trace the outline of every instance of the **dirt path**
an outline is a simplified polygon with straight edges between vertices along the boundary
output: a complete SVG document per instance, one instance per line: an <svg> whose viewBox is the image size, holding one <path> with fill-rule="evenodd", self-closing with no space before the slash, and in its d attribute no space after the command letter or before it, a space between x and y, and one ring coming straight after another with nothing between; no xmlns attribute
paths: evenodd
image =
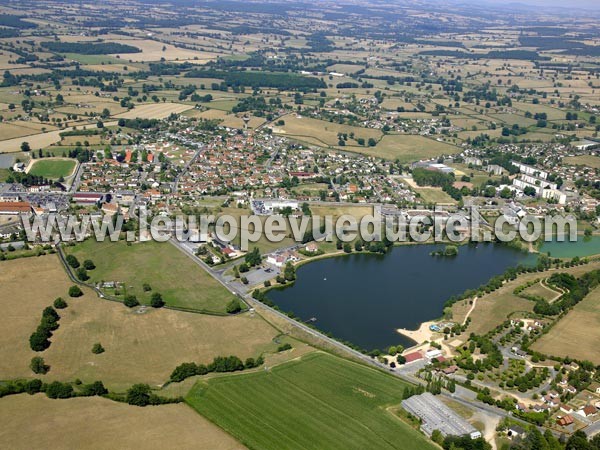
<svg viewBox="0 0 600 450"><path fill-rule="evenodd" d="M475 309L478 297L474 297L472 305L468 312L467 312L463 321L462 325L465 325L470 315L473 311Z"/></svg>

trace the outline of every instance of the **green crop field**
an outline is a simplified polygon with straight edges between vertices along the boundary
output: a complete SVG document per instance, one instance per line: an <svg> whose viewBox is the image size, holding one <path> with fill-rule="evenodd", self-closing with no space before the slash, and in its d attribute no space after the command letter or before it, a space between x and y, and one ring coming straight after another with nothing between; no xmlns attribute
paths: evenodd
<svg viewBox="0 0 600 450"><path fill-rule="evenodd" d="M107 241L100 243L90 239L72 247L67 247L66 252L77 257L81 264L86 259L92 260L97 268L88 272L89 282L112 281L121 282L125 286L120 290L121 295L135 295L141 303L149 304L151 293L156 292L161 293L167 305L211 312L224 313L227 304L234 296L205 271L171 244L153 242L135 243L129 246L125 241L113 242ZM143 287L144 283L151 285L152 291L144 292Z"/></svg>
<svg viewBox="0 0 600 450"><path fill-rule="evenodd" d="M187 396L187 402L195 409L252 449L303 449L310 448L345 449L404 449L409 441L411 450L430 449L436 448L426 438L403 422L386 408L400 404L405 383L387 374L323 353L313 353L302 358L276 367L270 370L250 374L222 377L198 383Z"/></svg>
<svg viewBox="0 0 600 450"><path fill-rule="evenodd" d="M59 159L50 158L46 159L38 160L34 162L29 171L31 175L41 176L46 178L55 179L70 176L73 172L76 166L76 161L69 159Z"/></svg>

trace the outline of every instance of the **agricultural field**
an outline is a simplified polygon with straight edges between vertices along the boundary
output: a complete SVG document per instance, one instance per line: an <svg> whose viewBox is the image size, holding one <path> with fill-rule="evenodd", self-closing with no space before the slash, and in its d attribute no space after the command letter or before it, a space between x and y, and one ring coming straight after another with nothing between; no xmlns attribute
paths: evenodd
<svg viewBox="0 0 600 450"><path fill-rule="evenodd" d="M443 154L449 154L458 153L460 149L452 145L429 138L416 135L386 135L373 147L357 147L347 148L351 151L371 156L393 160L399 160L400 163L422 160L439 156Z"/></svg>
<svg viewBox="0 0 600 450"><path fill-rule="evenodd" d="M532 347L536 351L548 355L560 357L569 357L592 362L596 365L600 364L600 357L597 344L600 340L600 289L596 288L561 319L553 327L549 332L536 341Z"/></svg>
<svg viewBox="0 0 600 450"><path fill-rule="evenodd" d="M431 449L435 448L423 436L403 422L387 408L400 404L405 383L387 374L323 353L312 353L301 358L265 371L249 374L216 378L197 384L185 399L192 407L250 448L257 449L303 449L307 448L352 449L376 448L381 449L406 449L406 442L411 441L411 450Z"/></svg>
<svg viewBox="0 0 600 450"><path fill-rule="evenodd" d="M328 147L337 146L339 140L338 133L345 133L350 135L352 132L356 139L364 138L367 142L369 138L380 139L382 135L382 131L346 125L315 119L290 114L284 117L285 125L275 127L274 132L281 135L295 138L301 141L323 146ZM360 146L350 139L349 140L347 151L362 151Z"/></svg>
<svg viewBox="0 0 600 450"><path fill-rule="evenodd" d="M230 436L183 404L175 404L156 407L140 408L98 397L78 398L63 400L51 400L42 394L34 395L21 394L0 399L0 420L3 425L0 431L0 447L15 450L38 448L44 448L49 450L71 448L104 449L108 446L121 449L130 448L158 449L171 448L209 448L213 450L241 450L246 448Z"/></svg>
<svg viewBox="0 0 600 450"><path fill-rule="evenodd" d="M29 135L24 137L8 139L0 141L0 153L9 153L20 152L22 143L27 142L33 150L43 149L61 141L61 133L65 131L72 131L74 127L68 127L61 130L55 130ZM104 122L105 127L116 126L117 122L116 121Z"/></svg>
<svg viewBox="0 0 600 450"><path fill-rule="evenodd" d="M136 106L135 108L129 111L115 115L115 118L133 119L137 118L158 119L163 119L174 113L178 114L183 112L192 108L192 106L178 103L153 103L151 104L145 104Z"/></svg>
<svg viewBox="0 0 600 450"><path fill-rule="evenodd" d="M90 239L71 247L65 247L66 252L75 256L81 262L90 258L97 268L88 272L91 284L103 281L113 281L123 283L120 295L135 295L141 303L149 304L152 292L161 292L166 305L201 311L224 313L227 304L234 296L187 256L171 244L151 241L129 245L124 241L114 242L100 242ZM153 290L144 292L143 286L146 282Z"/></svg>
<svg viewBox="0 0 600 450"><path fill-rule="evenodd" d="M62 177L65 178L73 174L77 164L77 160L58 158L44 158L46 159L37 160L32 163L28 171L29 174L51 179L58 179Z"/></svg>
<svg viewBox="0 0 600 450"><path fill-rule="evenodd" d="M596 169L600 169L600 157L592 155L580 155L582 156L567 157L563 158L563 162L567 164L573 165L577 165L586 167L590 167Z"/></svg>
<svg viewBox="0 0 600 450"><path fill-rule="evenodd" d="M202 52L182 48L169 44L164 44L158 41L149 39L111 39L112 42L133 46L139 48L143 52L135 53L127 53L114 55L115 57L127 62L143 62L158 61L164 58L169 61L176 61L190 60L197 64L205 63L210 60L215 59L218 55L214 53Z"/></svg>
<svg viewBox="0 0 600 450"><path fill-rule="evenodd" d="M4 331L0 337L0 379L34 376L29 367L30 358L40 354L31 350L28 339L39 323L42 310L58 297L63 297L69 306L59 312L61 316L59 329L54 332L51 346L41 354L51 369L47 375L41 376L44 380L74 380L78 378L86 382L102 380L109 389L123 390L134 382L143 382L158 386L166 382L173 369L182 362L195 361L207 364L216 356L234 354L241 358L256 357L265 352L274 351L277 346L273 341L278 332L258 316L242 315L222 317L163 309L140 310L127 308L119 303L101 299L89 289L84 289L84 296L77 298L67 297L68 288L72 285L56 255L0 262L0 283L5 294L0 300L6 313L0 318L0 325ZM100 342L106 351L98 355L91 353L92 345Z"/></svg>

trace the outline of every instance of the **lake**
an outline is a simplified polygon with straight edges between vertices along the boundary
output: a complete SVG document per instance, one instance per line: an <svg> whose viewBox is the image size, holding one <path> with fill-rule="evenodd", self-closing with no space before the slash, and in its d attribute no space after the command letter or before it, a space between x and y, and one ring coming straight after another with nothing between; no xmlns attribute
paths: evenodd
<svg viewBox="0 0 600 450"><path fill-rule="evenodd" d="M448 298L484 284L492 277L501 274L509 267L534 261L536 257L505 246L490 244L460 246L458 256L450 258L429 256L431 251L441 249L444 245L415 245L394 247L387 255L357 254L314 261L298 268L296 283L288 288L270 290L267 297L285 311L292 311L304 321L316 317L315 326L323 331L332 333L336 338L348 341L368 350L401 344L407 347L415 343L395 331L399 328L416 329L422 322L441 317L444 304Z"/></svg>
<svg viewBox="0 0 600 450"><path fill-rule="evenodd" d="M549 253L551 257L560 258L572 258L578 256L583 257L600 254L600 236L595 236L585 237L582 235L578 235L578 240L573 242L567 241L561 242L557 241L555 236L553 241L543 243L540 248L540 252L545 253Z"/></svg>

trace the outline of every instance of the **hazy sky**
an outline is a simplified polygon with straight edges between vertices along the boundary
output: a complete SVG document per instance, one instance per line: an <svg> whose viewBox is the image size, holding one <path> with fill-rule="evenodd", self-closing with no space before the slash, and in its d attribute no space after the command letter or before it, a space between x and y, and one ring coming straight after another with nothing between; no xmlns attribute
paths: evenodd
<svg viewBox="0 0 600 450"><path fill-rule="evenodd" d="M576 7L589 9L600 10L600 0L486 0L487 2L505 5L516 4L520 3L528 5L545 6L568 8Z"/></svg>

